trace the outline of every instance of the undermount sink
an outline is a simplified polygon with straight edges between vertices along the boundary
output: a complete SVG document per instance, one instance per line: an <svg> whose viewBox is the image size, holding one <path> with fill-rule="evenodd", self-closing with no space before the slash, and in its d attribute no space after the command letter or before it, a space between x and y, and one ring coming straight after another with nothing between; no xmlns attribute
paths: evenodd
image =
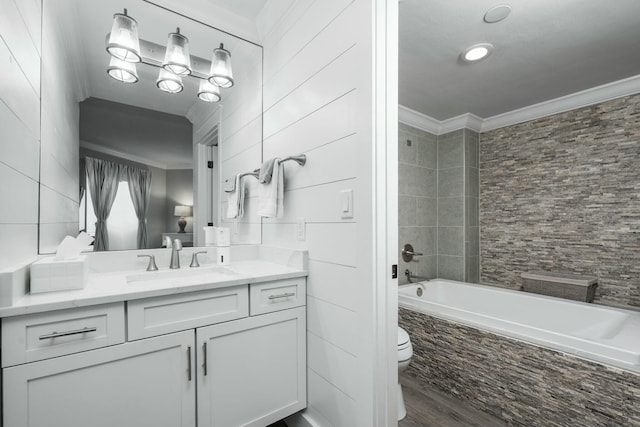
<svg viewBox="0 0 640 427"><path fill-rule="evenodd" d="M214 266L216 267L185 268L170 270L166 270L145 272L128 275L126 277L127 283L143 282L173 279L177 279L199 277L205 278L212 281L225 280L229 280L233 276L237 276L238 274L224 267Z"/></svg>

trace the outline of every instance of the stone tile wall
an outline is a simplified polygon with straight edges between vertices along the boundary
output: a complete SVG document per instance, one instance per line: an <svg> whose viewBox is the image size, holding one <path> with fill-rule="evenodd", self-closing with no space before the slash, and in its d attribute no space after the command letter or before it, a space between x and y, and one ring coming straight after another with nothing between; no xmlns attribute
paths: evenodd
<svg viewBox="0 0 640 427"><path fill-rule="evenodd" d="M497 417L512 425L526 427L640 427L640 375L532 345L401 308L399 312L399 325L409 332L415 353L407 372L422 382L435 386L447 394L462 400L481 410Z"/></svg>
<svg viewBox="0 0 640 427"><path fill-rule="evenodd" d="M416 251L426 254L407 264L399 257L400 283L406 283L404 272L408 267L414 274L430 278L443 278L477 283L479 276L478 177L478 133L468 130L460 130L437 136L401 123L399 123L399 251L405 243L411 243Z"/></svg>
<svg viewBox="0 0 640 427"><path fill-rule="evenodd" d="M545 271L564 272L597 276L599 280L595 298L597 302L611 305L640 307L640 95L633 95L484 133L480 137L480 228L481 282L516 289L521 288L521 272Z"/></svg>

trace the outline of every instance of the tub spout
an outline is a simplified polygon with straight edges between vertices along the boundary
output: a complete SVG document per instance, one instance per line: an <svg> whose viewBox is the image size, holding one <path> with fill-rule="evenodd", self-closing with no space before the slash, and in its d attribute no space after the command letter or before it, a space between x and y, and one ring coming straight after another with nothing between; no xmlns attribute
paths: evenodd
<svg viewBox="0 0 640 427"><path fill-rule="evenodd" d="M421 282L430 280L429 278L421 276L413 275L409 269L406 269L404 273L409 283L414 283L413 279L416 279Z"/></svg>

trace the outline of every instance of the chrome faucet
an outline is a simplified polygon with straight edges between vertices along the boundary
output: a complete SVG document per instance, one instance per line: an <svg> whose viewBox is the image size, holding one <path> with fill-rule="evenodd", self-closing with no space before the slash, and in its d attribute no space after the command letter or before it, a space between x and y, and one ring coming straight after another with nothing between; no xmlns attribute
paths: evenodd
<svg viewBox="0 0 640 427"><path fill-rule="evenodd" d="M170 269L179 269L180 267L179 251L183 250L182 249L182 244L181 240L176 238L177 239L173 239L171 247L172 251L171 254L170 265Z"/></svg>
<svg viewBox="0 0 640 427"><path fill-rule="evenodd" d="M419 276L412 274L410 270L406 268L405 273L405 275L409 283L417 283L412 280L416 278L419 282L423 282L428 281L431 279L423 276Z"/></svg>

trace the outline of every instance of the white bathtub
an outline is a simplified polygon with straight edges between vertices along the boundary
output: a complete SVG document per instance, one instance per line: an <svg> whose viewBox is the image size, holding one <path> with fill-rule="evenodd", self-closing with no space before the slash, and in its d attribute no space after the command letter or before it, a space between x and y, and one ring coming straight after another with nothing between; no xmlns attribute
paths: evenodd
<svg viewBox="0 0 640 427"><path fill-rule="evenodd" d="M433 281L400 286L399 295L400 307L456 322L559 351L622 368L640 374L640 312L606 307L488 286L438 279Z"/></svg>

